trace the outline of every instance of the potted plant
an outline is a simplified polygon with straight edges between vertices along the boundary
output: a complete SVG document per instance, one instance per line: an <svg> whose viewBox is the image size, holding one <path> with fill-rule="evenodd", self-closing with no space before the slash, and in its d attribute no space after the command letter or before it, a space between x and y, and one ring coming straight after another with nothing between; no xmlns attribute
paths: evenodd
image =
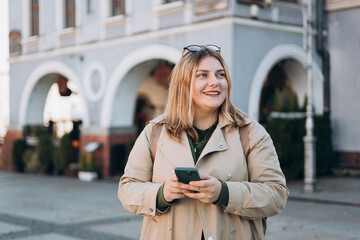
<svg viewBox="0 0 360 240"><path fill-rule="evenodd" d="M88 161L87 157L84 153L82 156L81 160L78 174L78 178L83 181L93 181L97 179L98 179L97 169L95 153L91 151L90 156L90 161Z"/></svg>

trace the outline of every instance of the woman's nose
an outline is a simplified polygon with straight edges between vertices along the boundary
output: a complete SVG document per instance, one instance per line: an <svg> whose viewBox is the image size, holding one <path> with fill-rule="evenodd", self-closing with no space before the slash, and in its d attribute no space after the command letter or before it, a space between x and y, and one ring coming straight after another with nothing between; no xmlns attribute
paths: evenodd
<svg viewBox="0 0 360 240"><path fill-rule="evenodd" d="M209 80L209 85L215 85L215 86L219 84L217 83L219 83L217 78L215 74L211 74Z"/></svg>

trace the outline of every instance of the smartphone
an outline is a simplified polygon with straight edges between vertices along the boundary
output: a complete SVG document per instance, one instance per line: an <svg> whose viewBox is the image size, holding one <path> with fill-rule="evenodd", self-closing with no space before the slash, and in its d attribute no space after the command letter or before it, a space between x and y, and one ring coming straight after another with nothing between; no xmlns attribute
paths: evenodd
<svg viewBox="0 0 360 240"><path fill-rule="evenodd" d="M174 169L175 173L178 178L179 181L183 183L187 184L191 181L197 181L201 180L201 178L199 174L197 169L196 168L178 167Z"/></svg>

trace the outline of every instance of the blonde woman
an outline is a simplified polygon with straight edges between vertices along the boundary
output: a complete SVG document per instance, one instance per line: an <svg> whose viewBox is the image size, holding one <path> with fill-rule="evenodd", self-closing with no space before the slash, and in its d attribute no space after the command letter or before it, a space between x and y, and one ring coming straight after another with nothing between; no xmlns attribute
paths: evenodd
<svg viewBox="0 0 360 240"><path fill-rule="evenodd" d="M280 212L285 206L288 194L284 176L281 170L276 152L270 137L264 128L241 111L235 108L230 99L231 83L228 70L220 52L220 47L213 45L191 45L184 48L182 58L173 69L170 79L169 97L164 114L151 121L140 134L132 150L119 185L118 196L127 211L144 216L141 235L141 239L167 240L187 239L198 240L265 239L266 218ZM172 170L177 167L196 167L202 180L183 184ZM240 129L246 129L246 137L248 137L248 149L244 148L240 133ZM152 157L152 147L155 143L157 153ZM155 137L156 129L160 129L159 136Z"/></svg>

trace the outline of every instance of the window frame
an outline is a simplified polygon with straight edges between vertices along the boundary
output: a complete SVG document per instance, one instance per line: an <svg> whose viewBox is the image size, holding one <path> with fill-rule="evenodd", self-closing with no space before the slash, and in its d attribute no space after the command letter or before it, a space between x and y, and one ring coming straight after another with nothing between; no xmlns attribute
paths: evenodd
<svg viewBox="0 0 360 240"><path fill-rule="evenodd" d="M116 16L125 15L125 0L111 0L110 9L110 16L112 17ZM116 6L113 4L117 3L117 9Z"/></svg>
<svg viewBox="0 0 360 240"><path fill-rule="evenodd" d="M162 4L167 4L177 2L183 1L181 0L163 0Z"/></svg>
<svg viewBox="0 0 360 240"><path fill-rule="evenodd" d="M64 2L64 6L65 28L69 28L77 26L76 25L76 7L75 0L65 0ZM69 3L69 7L68 9L68 5ZM69 19L68 21L68 17L69 15Z"/></svg>
<svg viewBox="0 0 360 240"><path fill-rule="evenodd" d="M30 36L38 36L39 34L39 0L29 0L30 2ZM34 17L34 12L36 12L35 15Z"/></svg>

